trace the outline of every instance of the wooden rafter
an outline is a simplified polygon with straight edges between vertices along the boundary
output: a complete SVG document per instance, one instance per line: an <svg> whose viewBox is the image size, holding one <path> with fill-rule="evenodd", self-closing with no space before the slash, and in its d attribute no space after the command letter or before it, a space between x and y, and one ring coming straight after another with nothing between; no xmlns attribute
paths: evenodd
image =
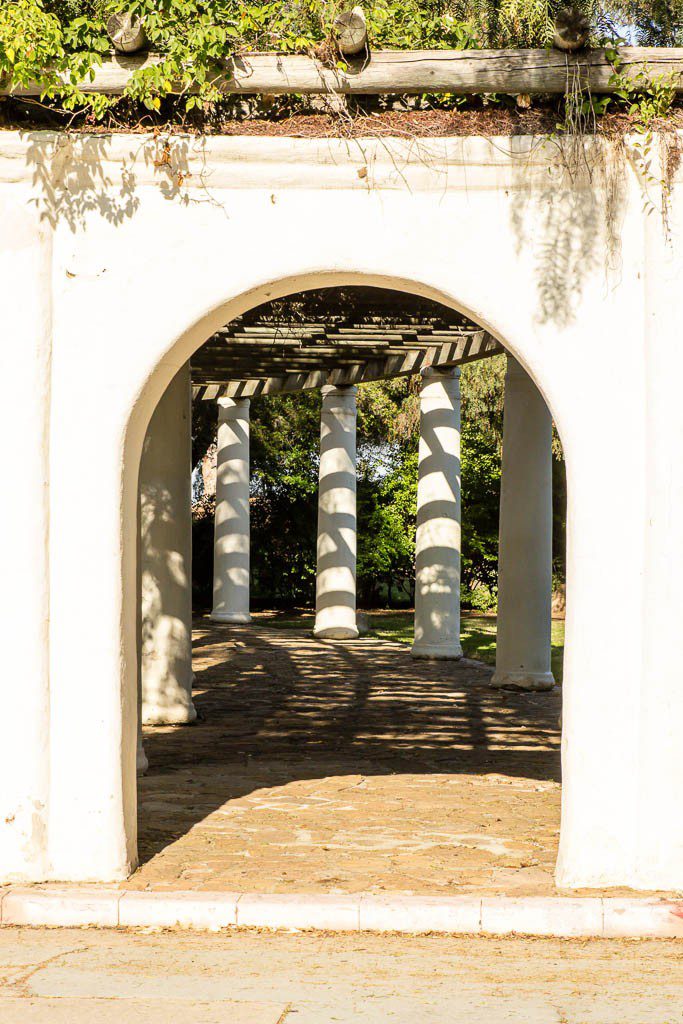
<svg viewBox="0 0 683 1024"><path fill-rule="evenodd" d="M240 316L215 333L192 357L191 364L195 394L209 400L220 396L249 397L319 388L327 384L343 386L415 374L430 366L446 368L499 353L502 347L489 335L455 310L422 298L388 289L357 286L349 289L314 289L263 304Z"/></svg>
<svg viewBox="0 0 683 1024"><path fill-rule="evenodd" d="M224 397L248 397L313 389L329 384L345 386L415 374L428 367L447 368L499 354L503 351L499 343L485 331L465 331L460 328L458 334L454 329L448 341L429 341L418 347L407 345L400 351L385 352L381 350L362 360L341 360L345 346L340 346L339 357L323 366L313 352L304 358L300 367L287 366L290 358L271 366L271 373L266 363L258 364L258 371L250 370L248 363L240 364L239 371L227 367L210 369L207 364L198 369L193 360L192 371L195 396L208 400Z"/></svg>

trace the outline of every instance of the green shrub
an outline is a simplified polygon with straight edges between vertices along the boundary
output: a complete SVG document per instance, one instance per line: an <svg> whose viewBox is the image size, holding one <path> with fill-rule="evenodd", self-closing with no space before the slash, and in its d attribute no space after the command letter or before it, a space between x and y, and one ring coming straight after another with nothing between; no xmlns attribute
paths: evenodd
<svg viewBox="0 0 683 1024"><path fill-rule="evenodd" d="M32 80L42 85L45 99L58 102L71 111L82 107L100 117L119 100L87 93L88 75L95 69L110 46L105 30L107 14L125 11L143 19L150 46L162 55L161 62L135 72L126 89L125 96L153 111L159 111L165 97L180 94L186 111L218 103L222 94L217 86L231 54L255 49L321 53L320 44L326 44L326 59L334 60L333 50L328 44L336 14L344 5L342 0L273 0L247 3L239 0L6 0L0 11L0 75L18 86ZM369 0L365 3L371 46L401 49L466 48L482 46L544 46L550 41L554 13L565 0ZM595 0L574 0L594 17L596 27L604 20ZM71 83L86 81L82 89Z"/></svg>

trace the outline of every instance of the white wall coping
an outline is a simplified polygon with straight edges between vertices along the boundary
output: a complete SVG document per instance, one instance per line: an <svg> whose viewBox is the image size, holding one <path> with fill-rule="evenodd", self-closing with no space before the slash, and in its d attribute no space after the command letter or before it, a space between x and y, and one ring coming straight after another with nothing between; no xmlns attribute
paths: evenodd
<svg viewBox="0 0 683 1024"><path fill-rule="evenodd" d="M56 193L124 191L132 194L141 187L162 186L165 198L187 198L199 192L206 196L225 190L268 190L271 195L281 189L348 190L368 193L376 189L440 192L447 187L476 192L483 190L544 190L566 178L566 159L556 141L544 135L411 137L386 136L357 138L276 136L198 136L179 133L167 136L120 132L89 134L40 130L24 132L0 129L0 184L24 183L39 192L46 187L52 202ZM619 149L602 136L585 137L586 151L598 151L623 161L623 155L637 148L639 136L625 136ZM596 189L591 177L571 179L572 189ZM683 167L673 177L683 181Z"/></svg>
<svg viewBox="0 0 683 1024"><path fill-rule="evenodd" d="M184 928L209 932L233 927L297 930L462 934L501 936L512 934L565 938L683 938L683 899L643 897L552 897L464 896L442 897L359 894L355 895L263 894L216 892L126 891L106 886L40 887L11 886L0 890L0 926L66 927L83 926L103 927Z"/></svg>

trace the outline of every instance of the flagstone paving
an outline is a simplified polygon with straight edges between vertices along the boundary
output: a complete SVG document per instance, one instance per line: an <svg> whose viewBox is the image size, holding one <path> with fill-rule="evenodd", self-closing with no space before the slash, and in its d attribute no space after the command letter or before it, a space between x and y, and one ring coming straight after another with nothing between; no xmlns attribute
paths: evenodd
<svg viewBox="0 0 683 1024"><path fill-rule="evenodd" d="M197 620L194 643L198 721L194 726L144 730L150 769L139 785L140 868L125 887L136 888L323 893L390 892L434 895L474 893L553 894L552 876L558 843L560 803L559 717L562 692L517 695L489 688L491 669L478 663L415 661L403 645L371 638L345 643L318 642L301 629L279 628L275 619L260 615L250 626L215 625L206 618Z"/></svg>

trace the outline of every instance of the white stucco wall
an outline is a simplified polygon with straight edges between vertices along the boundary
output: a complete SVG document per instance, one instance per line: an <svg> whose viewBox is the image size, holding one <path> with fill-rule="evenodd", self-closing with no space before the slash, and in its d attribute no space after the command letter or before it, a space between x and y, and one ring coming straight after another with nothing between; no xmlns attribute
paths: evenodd
<svg viewBox="0 0 683 1024"><path fill-rule="evenodd" d="M0 351L6 384L0 447L5 467L22 438L31 511L1 508L3 606L0 624L5 651L16 651L16 667L6 675L0 749L1 790L0 878L117 879L135 865L136 631L136 487L142 440L155 404L175 373L215 328L256 303L306 287L355 282L404 288L449 303L492 331L533 376L553 412L565 446L569 479L567 648L565 678L563 817L558 879L565 886L618 885L683 889L683 794L681 653L683 534L681 529L683 405L677 397L681 360L681 202L676 190L672 200L672 242L666 243L657 215L646 216L638 176L617 161L588 179L567 177L555 149L525 138L411 141L247 139L171 140L171 166L157 166L158 144L142 136L89 138L0 133L0 291ZM73 452L90 469L88 506L73 498ZM620 206L610 223L619 243L613 252L607 241L604 186L615 184Z"/></svg>
<svg viewBox="0 0 683 1024"><path fill-rule="evenodd" d="M0 719L0 876L6 879L43 876L48 869L46 854L49 782L49 675L48 670L49 578L48 451L52 309L52 232L30 205L30 189L25 182L9 192L0 190L0 377L4 383L0 412L0 464L4 481L0 515L0 641L6 653ZM9 481L18 462L22 468L22 494L13 493ZM24 392L24 401L14 401L12 395Z"/></svg>

